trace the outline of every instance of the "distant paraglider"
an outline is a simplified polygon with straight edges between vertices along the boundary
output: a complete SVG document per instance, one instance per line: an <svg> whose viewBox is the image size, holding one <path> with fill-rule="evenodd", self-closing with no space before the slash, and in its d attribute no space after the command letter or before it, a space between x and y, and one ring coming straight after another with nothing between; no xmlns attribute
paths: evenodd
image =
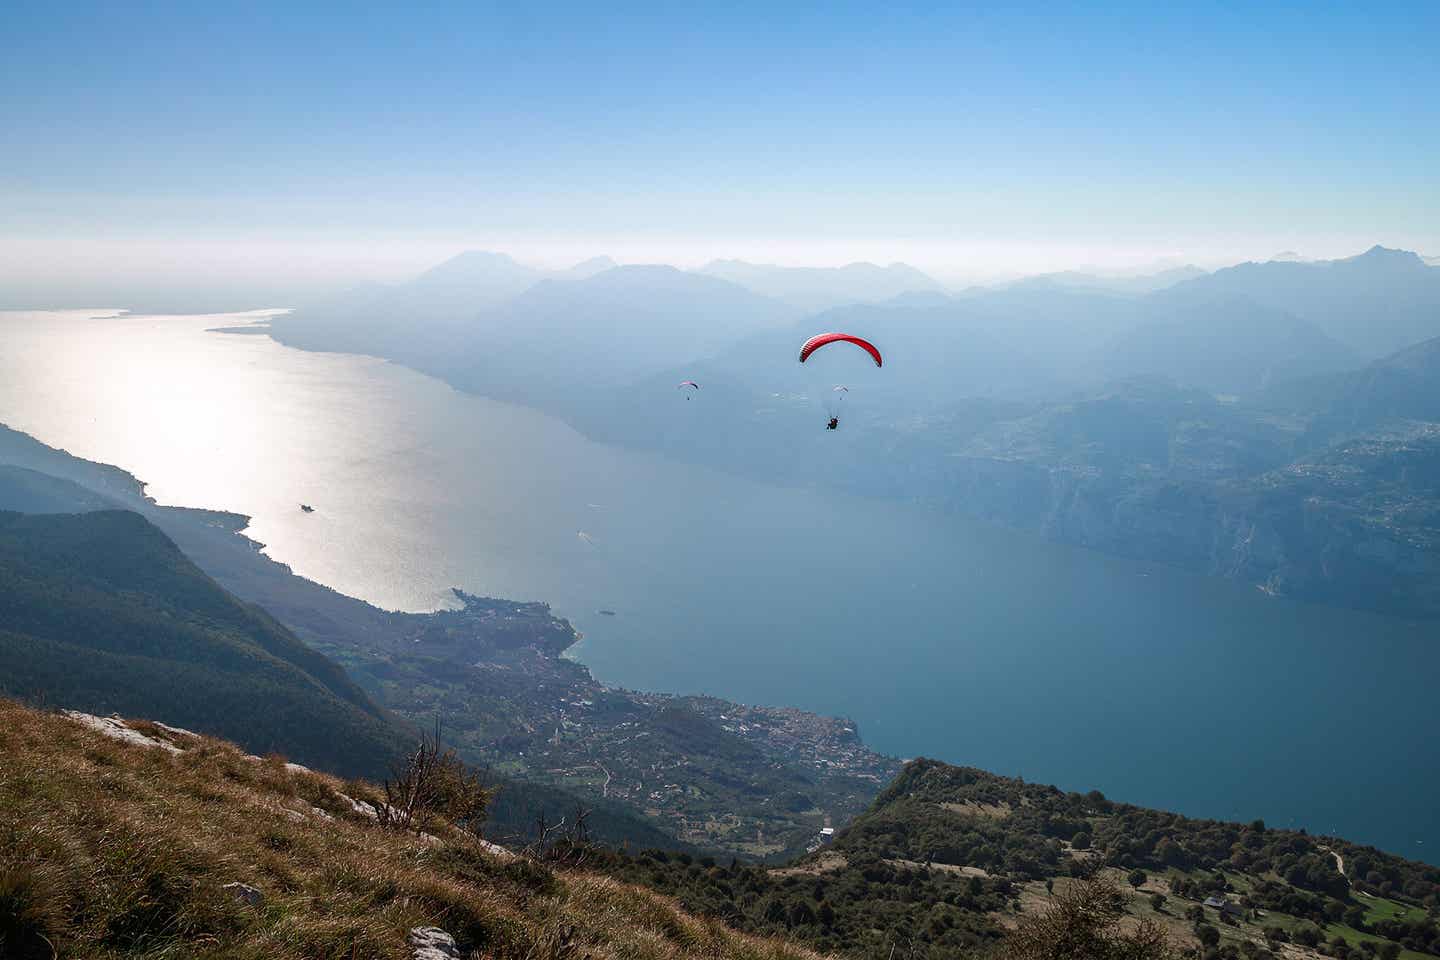
<svg viewBox="0 0 1440 960"><path fill-rule="evenodd" d="M683 391L687 400L689 400L692 393L696 392L700 389L700 385L696 382L692 380L686 380L677 384L677 389Z"/></svg>
<svg viewBox="0 0 1440 960"><path fill-rule="evenodd" d="M824 399L824 407L829 419L827 423L827 430L833 430L838 429L838 418L843 409L843 400L850 390L844 385L835 385L830 392Z"/></svg>

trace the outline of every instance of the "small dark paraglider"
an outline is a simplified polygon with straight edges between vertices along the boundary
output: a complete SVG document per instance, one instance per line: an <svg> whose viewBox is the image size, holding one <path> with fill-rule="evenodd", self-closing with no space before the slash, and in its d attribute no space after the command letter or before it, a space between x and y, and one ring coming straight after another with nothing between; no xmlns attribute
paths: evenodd
<svg viewBox="0 0 1440 960"><path fill-rule="evenodd" d="M827 430L834 430L838 429L838 417L834 417L832 416L827 424Z"/></svg>
<svg viewBox="0 0 1440 960"><path fill-rule="evenodd" d="M700 385L696 382L692 380L686 380L677 384L677 389L683 391L686 399L689 400L692 393L700 389Z"/></svg>

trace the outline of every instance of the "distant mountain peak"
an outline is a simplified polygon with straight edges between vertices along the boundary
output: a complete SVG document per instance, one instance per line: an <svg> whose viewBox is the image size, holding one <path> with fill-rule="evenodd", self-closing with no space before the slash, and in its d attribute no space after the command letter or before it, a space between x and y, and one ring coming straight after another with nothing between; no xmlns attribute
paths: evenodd
<svg viewBox="0 0 1440 960"><path fill-rule="evenodd" d="M472 250L463 252L424 272L415 280L419 284L434 284L468 283L500 277L526 277L534 275L538 272L517 262L507 254L489 251Z"/></svg>
<svg viewBox="0 0 1440 960"><path fill-rule="evenodd" d="M1408 268L1425 268L1425 262L1416 252L1393 248L1389 248L1376 244L1363 253L1352 257L1333 261L1338 264L1344 263L1360 265L1378 265Z"/></svg>
<svg viewBox="0 0 1440 960"><path fill-rule="evenodd" d="M618 267L619 265L614 259L606 255L601 255L589 258L563 271L564 276L577 279L589 277Z"/></svg>
<svg viewBox="0 0 1440 960"><path fill-rule="evenodd" d="M452 267L463 265L471 266L488 265L521 266L511 256L503 252L479 250L466 250L431 268L431 272L442 270Z"/></svg>

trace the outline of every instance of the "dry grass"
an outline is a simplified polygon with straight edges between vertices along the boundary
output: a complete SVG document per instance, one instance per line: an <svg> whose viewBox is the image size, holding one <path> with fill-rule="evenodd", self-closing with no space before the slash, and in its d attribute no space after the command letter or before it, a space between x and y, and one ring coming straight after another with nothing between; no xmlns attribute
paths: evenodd
<svg viewBox="0 0 1440 960"><path fill-rule="evenodd" d="M1176 954L1165 927L1149 919L1123 923L1125 894L1107 879L1075 879L1058 888L1042 909L1021 917L993 956L992 960L1174 960Z"/></svg>
<svg viewBox="0 0 1440 960"><path fill-rule="evenodd" d="M967 800L961 803L942 802L937 805L945 810L963 815L985 819L1002 820L1009 817L1012 812L1011 806L1005 802L990 804L972 800Z"/></svg>
<svg viewBox="0 0 1440 960"><path fill-rule="evenodd" d="M744 960L812 960L816 955L781 942L749 937L685 914L666 898L606 878L552 869L524 858L498 858L465 834L442 823L432 828L438 842L385 830L355 810L343 794L374 802L380 799L373 787L288 768L279 757L257 762L229 744L205 738L185 739L181 754L119 743L69 720L0 701L0 954L7 958L100 957L383 960L407 957L406 935L413 926L437 925L453 935L464 951L504 960L659 960L695 956ZM264 905L253 907L222 888L235 881L261 889Z"/></svg>

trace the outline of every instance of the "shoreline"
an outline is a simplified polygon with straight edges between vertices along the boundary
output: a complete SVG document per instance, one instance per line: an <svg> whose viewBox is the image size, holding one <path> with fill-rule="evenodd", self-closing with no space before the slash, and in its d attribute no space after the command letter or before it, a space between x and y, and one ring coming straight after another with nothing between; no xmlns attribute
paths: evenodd
<svg viewBox="0 0 1440 960"><path fill-rule="evenodd" d="M1091 756L1081 755L1072 762L1061 756L1058 763L1054 762L1056 751L1043 743L1037 743L1032 752L1025 752L1023 745L1015 746L1016 737L998 728L992 732L973 731L961 720L953 735L943 729L936 732L942 720L960 712L949 710L944 703L936 703L936 708L922 712L917 709L906 710L906 704L877 689L873 699L863 692L865 685L874 683L875 678L860 671L851 670L844 677L808 679L806 674L788 671L758 670L774 678L763 682L747 683L744 677L737 678L739 699L754 703L788 703L796 695L809 697L812 704L832 708L827 712L838 713L852 712L848 707L860 712L865 731L890 753L899 754L922 752L928 755L943 757L958 763L971 763L990 769L1030 775L1065 784L1106 786L1115 794L1156 806L1192 811L1197 815L1228 816L1246 812L1284 821L1294 813L1302 823L1330 826L1329 811L1323 810L1315 816L1306 816L1318 805L1289 802L1292 791L1283 786L1230 784L1223 794L1218 791L1203 793L1191 789L1191 783L1206 776L1205 771L1214 771L1214 778L1229 775L1235 762L1203 753L1184 761L1167 761L1174 766L1174 783L1137 783L1137 779L1121 771L1117 774L1116 767L1127 751L1112 751L1097 743L1090 748ZM650 629L645 615L653 616L654 611L640 611L634 616L612 625L591 616L592 607L618 604L601 602L600 596L604 594L604 600L626 601L634 605L640 594L626 598L603 590L591 592L588 588L571 590L562 581L558 595L560 599L559 610L575 614L589 636L569 651L568 660L584 664L594 658L608 678L627 686L653 690L715 690L703 670L670 669L663 659L654 659L649 652L653 646L663 655L666 649L687 650L716 649L711 646L712 640L722 634L727 621L723 616L706 618L706 612L714 606L703 598L688 598L700 602L698 607L693 604L679 605L666 617L657 621L662 629ZM287 539L287 535L278 533L271 527L282 523L299 537L309 540L311 535L297 518L285 515L283 509L295 510L292 496L283 504L273 503L270 497L263 501L252 500L243 487L226 485L229 501L256 506L251 512L258 514L260 522L245 534L257 541L270 541L282 549L287 546L309 552L309 547L297 539ZM365 508L371 501L362 499L351 505L348 518L342 523L335 521L336 531L326 533L317 529L313 557L315 564L315 592L324 592L325 573L339 570L340 578L353 586L364 586L372 581L364 578L347 577L346 563L332 554L328 559L320 551L335 548L327 545L341 542L338 528L363 529L380 516L372 511L356 512L355 507ZM481 572L475 579L475 583L488 584L475 592L497 593L503 596L527 596L514 588L518 584L541 582L549 583L556 578L544 579L547 557L540 555L533 564L526 558L517 558L510 570L500 566L474 567ZM447 594L447 584L430 584L420 591L392 590L377 579L373 584L394 602L378 604L356 617L367 622L375 618L376 610L415 610L433 614L438 611ZM86 432L71 430L62 421L49 418L30 416L26 419L38 428L54 420L55 425L40 432L65 437L71 446L104 453L121 462L125 462L125 446L107 443L100 447L91 443ZM201 335L212 344L206 357L213 356L220 366L215 368L223 374L225 353L213 353L218 350L235 357L269 356L271 349L267 340L240 343ZM1390 818L1400 825L1429 823L1429 817L1416 817L1404 802L1386 802L1377 805L1377 811L1395 810L1399 816ZM1014 689L1024 685L1024 680L1002 684L1003 696L992 698L982 693L968 695L977 709L993 699L1009 703ZM1242 752L1249 749L1242 745L1251 741L1231 741L1232 725L1220 723L1208 736L1211 743L1223 745L1235 743ZM197 485L178 485L174 492L187 497L193 496L203 502L206 488L217 489L213 484ZM1171 578L1158 570L1157 575L1145 583L1144 592L1151 593L1164 589ZM111 340L140 334L140 330L122 330L118 324L97 324L87 326L108 328ZM1362 817L1348 828L1350 835L1376 837L1376 833L1363 822ZM580 525L604 534L604 528L591 527L582 521L574 523L567 522L557 537L573 538L575 528ZM344 555L365 550L364 538L345 536L343 541L352 545ZM1080 725L1104 730L1114 725L1101 721L1091 722L1089 717L1077 716ZM264 445L249 450L247 462L264 463ZM407 568L413 570L425 570L423 554L416 554ZM598 493L589 497L581 496L575 502L577 510L588 500L611 502ZM472 568L461 566L458 571L463 575L458 578L453 570L446 579L453 583L467 584L462 572ZM250 550L263 549L267 559L282 567L289 566L282 560L271 557L272 547L257 548L252 546ZM148 458L143 461L150 464L149 473L155 473L168 461ZM388 482L377 475L366 479L366 489L379 489L374 485ZM418 386L410 377L395 381L397 389ZM1357 769L1367 769L1376 766L1357 754ZM750 656L752 662L767 663L764 650ZM1087 552L1087 556L1079 558L1080 562L1105 566ZM25 394L17 394L19 405L14 408L18 411L26 411ZM696 634L692 638L684 635L693 627L686 627L686 609ZM1226 601L1229 591L1217 586L1218 600ZM525 552L532 541L516 541L514 546ZM1386 785L1383 792L1390 793L1390 785L1396 782L1396 778L1378 780ZM1392 848L1410 842L1402 835L1392 842ZM186 322L185 329L193 329L204 325L204 321ZM286 485L281 471L282 482L272 485L284 495ZM611 651L620 657L613 665L607 662L610 656L603 651ZM994 658L984 654L980 666L990 666ZM158 478L161 491L169 491L164 475ZM443 443L427 433L424 440L428 444ZM1235 678L1243 683L1247 670L1237 670ZM1425 837L1427 844L1434 843L1423 829L1413 835ZM1155 655L1166 661L1171 654L1157 649ZM446 456L445 450L432 448L434 457ZM1295 684L1286 682L1276 689L1287 691ZM1263 719L1263 715L1278 712L1266 708L1255 719ZM561 543L560 549L571 549L580 545ZM212 442L224 442L223 434L217 433ZM428 390L422 395L429 403L434 399ZM428 507L445 506L442 502L421 504ZM375 629L393 630L393 624L385 624ZM321 514L326 513L326 503L318 502ZM1414 685L1406 683L1395 688L1408 690ZM290 357L285 363L302 363L296 357ZM585 599L591 593L597 594L594 603ZM523 470L525 465L517 462L512 469ZM822 686L826 696L813 695ZM406 577L394 578L397 584L406 582ZM1297 782L1309 782L1302 772ZM435 521L427 521L426 529L434 528ZM1411 648L1398 645L1392 648L1397 651ZM644 584L631 577L626 583ZM136 456L143 457L146 451L137 449ZM261 399L257 396L253 402L263 407ZM640 513L636 519L643 522L646 516ZM1421 782L1419 793L1428 793ZM1275 634L1283 642L1287 634ZM812 645L807 639L804 649L811 649ZM1198 805L1194 801L1202 797L1207 798ZM632 633L638 638L632 643L629 638ZM143 422L135 424L138 429L144 429ZM352 590L358 596L363 596L363 591ZM1264 604L1268 607L1275 607L1274 601ZM298 623L297 618L291 616L290 623ZM1037 642L1037 650L1043 648L1045 644ZM415 565L414 559L422 560L422 565ZM337 604L345 600L337 595ZM936 685L944 681L936 676ZM166 421L161 420L156 422L162 427ZM329 365L319 370L333 370ZM358 372L364 375L369 366ZM926 609L934 608L937 604L929 604ZM313 369L307 365L296 369ZM855 691L861 691L852 698L850 694ZM1217 696L1223 696L1223 691L1217 690ZM394 568L399 569L399 564L389 564ZM43 346L44 341L37 340L37 344ZM1278 803L1266 802L1278 798ZM926 633L936 632L927 627ZM584 602L576 602L577 595ZM541 549L547 544L536 544ZM1031 557L1027 552L1021 558ZM415 602L409 600L413 593ZM1147 742L1157 738L1147 737ZM646 640L641 634L650 635ZM1348 740L1340 745L1348 746Z"/></svg>
<svg viewBox="0 0 1440 960"><path fill-rule="evenodd" d="M544 603L487 598L451 587L457 606L421 613L387 610L298 574L247 533L249 517L238 513L163 505L147 495L139 481L123 469L77 458L0 424L0 463L13 463L89 491L102 502L88 509L130 509L156 524L202 570L243 601L259 606L295 632L311 648L330 657L395 716L422 729L437 714L425 691L439 683L466 704L482 689L481 699L445 723L462 755L503 775L572 791L664 830L680 843L763 859L794 854L812 840L827 817L842 823L862 811L900 769L900 763L865 746L856 721L783 706L756 706L699 694L654 692L601 683L574 654L584 635ZM801 810L766 808L770 795L802 796ZM92 490L97 476L112 481L104 495ZM703 785L700 800L676 784ZM597 756L608 772L601 783L594 772ZM655 768L672 771L658 783L651 776ZM453 666L437 676L432 665L438 662ZM25 448L29 456L6 453L6 447Z"/></svg>

